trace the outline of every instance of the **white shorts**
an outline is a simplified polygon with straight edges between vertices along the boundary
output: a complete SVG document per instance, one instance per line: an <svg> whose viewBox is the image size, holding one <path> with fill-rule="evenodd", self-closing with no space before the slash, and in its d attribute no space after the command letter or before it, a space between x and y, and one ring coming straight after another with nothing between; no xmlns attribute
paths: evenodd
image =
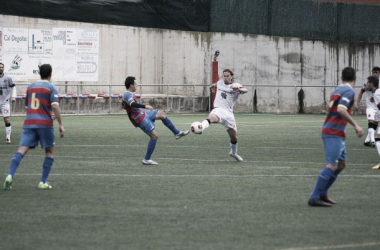
<svg viewBox="0 0 380 250"><path fill-rule="evenodd" d="M232 129L236 131L237 131L236 120L235 122L234 114L224 109L220 108L216 108L211 111L211 114L215 114L219 119L219 123L223 125L227 130L231 128Z"/></svg>
<svg viewBox="0 0 380 250"><path fill-rule="evenodd" d="M366 108L367 121L368 120L372 120L378 122L380 121L380 111L376 109L370 108Z"/></svg>
<svg viewBox="0 0 380 250"><path fill-rule="evenodd" d="M0 104L0 106L3 118L4 117L10 117L10 113L11 113L9 100L5 101L4 103Z"/></svg>

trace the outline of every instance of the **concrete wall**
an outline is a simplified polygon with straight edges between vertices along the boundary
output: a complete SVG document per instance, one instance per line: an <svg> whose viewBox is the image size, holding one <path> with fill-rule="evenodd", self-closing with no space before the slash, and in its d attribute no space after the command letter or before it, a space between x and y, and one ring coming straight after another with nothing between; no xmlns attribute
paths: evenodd
<svg viewBox="0 0 380 250"><path fill-rule="evenodd" d="M322 112L325 107L326 99L339 81L340 71L346 66L353 66L358 72L358 86L362 84L370 74L372 67L380 65L380 44L354 44L323 41L312 41L295 38L272 37L259 35L189 32L81 23L0 15L0 26L5 27L28 28L78 27L98 28L100 32L100 51L99 66L100 70L98 82L55 82L69 86L77 84L92 84L79 89L83 93L108 93L108 86L99 86L108 84L115 85L111 92L120 93L124 91L123 83L126 76L135 75L139 84L152 84L157 86L143 87L143 94L195 95L200 96L208 96L208 89L204 85L211 84L211 61L215 50L220 50L219 63L219 72L226 68L232 69L238 81L257 92L257 112L284 112L293 113L298 111L298 105L297 94L301 86L305 93L305 112ZM235 111L252 112L252 108L254 99L252 93L241 96ZM76 87L59 87L59 93L76 93ZM166 85L180 85L171 87L167 90ZM23 92L26 88L20 87L19 92ZM174 111L182 108L173 108ZM194 88L193 85L201 85Z"/></svg>

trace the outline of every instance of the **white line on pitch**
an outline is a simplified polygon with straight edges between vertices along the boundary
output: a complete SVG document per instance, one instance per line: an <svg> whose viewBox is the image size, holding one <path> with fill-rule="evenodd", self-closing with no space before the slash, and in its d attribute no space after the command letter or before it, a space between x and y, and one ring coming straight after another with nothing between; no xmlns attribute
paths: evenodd
<svg viewBox="0 0 380 250"><path fill-rule="evenodd" d="M68 160L72 159L76 161L79 159L85 160L92 159L111 159L115 160L124 159L136 159L140 160L140 157L117 157L111 156L107 157L99 156L86 156L88 157L81 156L65 155L67 156L61 155L56 155L53 157L59 159L59 158ZM236 161L231 161L231 158L221 159L204 159L196 158L198 159L192 158L154 158L157 160L183 161L187 161L210 162L227 162L236 163ZM323 161L319 162L291 162L279 160L280 161L249 161L247 160L238 164L251 163L263 164L270 163L280 163L281 165L290 164L301 164L306 166L311 165L319 165L323 166L324 165ZM360 164L348 163L349 166L368 166L372 164ZM25 159L30 157L37 158L41 158L41 155L28 155ZM283 167L276 167L279 168L292 168L288 166ZM271 166L264 166L269 168ZM5 154L0 154L1 155L7 155ZM256 166L251 166L254 167Z"/></svg>
<svg viewBox="0 0 380 250"><path fill-rule="evenodd" d="M280 250L322 250L347 248L353 248L371 246L376 246L380 245L380 242L368 242L364 243L349 244L335 245L320 246L308 247L299 247L293 248L277 249Z"/></svg>
<svg viewBox="0 0 380 250"><path fill-rule="evenodd" d="M58 176L97 176L120 177L202 177L231 178L244 178L263 177L267 177L271 178L276 177L316 177L316 175L156 175L148 174L144 175L132 174L96 174L92 173L90 174L86 173L80 174L55 174L53 173L49 175ZM342 175L342 174L338 177L359 178L380 178L380 175ZM21 173L17 175L20 175L31 176L42 175L39 173Z"/></svg>

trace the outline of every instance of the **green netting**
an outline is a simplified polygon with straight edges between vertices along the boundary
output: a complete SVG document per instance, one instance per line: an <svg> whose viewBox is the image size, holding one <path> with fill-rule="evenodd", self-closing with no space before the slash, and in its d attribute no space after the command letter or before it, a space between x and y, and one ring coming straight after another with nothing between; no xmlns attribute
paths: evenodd
<svg viewBox="0 0 380 250"><path fill-rule="evenodd" d="M338 40L343 41L357 42L374 43L380 43L380 7L373 5L365 5L343 4L338 4Z"/></svg>
<svg viewBox="0 0 380 250"><path fill-rule="evenodd" d="M336 40L336 9L332 3L322 3L318 4L313 2L305 1L291 1L273 0L270 13L271 17L271 22L270 29L268 33L275 36L298 37L322 40Z"/></svg>
<svg viewBox="0 0 380 250"><path fill-rule="evenodd" d="M213 0L211 7L211 19L210 30L214 32L228 32L239 33L262 34L267 34L268 18L268 0Z"/></svg>
<svg viewBox="0 0 380 250"><path fill-rule="evenodd" d="M217 32L243 33L256 34L261 34L274 36L297 37L308 39L337 41L375 43L380 43L380 6L378 5L319 2L307 0L212 0L210 32Z"/></svg>

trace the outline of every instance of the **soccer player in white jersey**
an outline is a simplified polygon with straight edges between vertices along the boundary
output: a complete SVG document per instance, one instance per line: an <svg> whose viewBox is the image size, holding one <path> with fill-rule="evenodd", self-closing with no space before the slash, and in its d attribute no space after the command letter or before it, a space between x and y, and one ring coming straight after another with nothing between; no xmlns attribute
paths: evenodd
<svg viewBox="0 0 380 250"><path fill-rule="evenodd" d="M360 105L361 100L364 93L366 94L366 112L368 123L368 133L364 143L365 146L375 146L375 140L374 142L375 133L377 129L378 125L378 121L375 121L375 116L378 112L378 108L375 103L373 98L375 90L368 88L367 83L365 83L358 96L357 104L356 106L356 110L358 110ZM374 76L378 78L380 74L380 68L375 66L372 70L372 76Z"/></svg>
<svg viewBox="0 0 380 250"><path fill-rule="evenodd" d="M11 143L11 130L10 115L11 111L9 99L10 100L14 103L16 95L16 90L15 85L10 77L4 74L4 64L0 62L0 106L4 121L5 125L6 137L6 143L9 144Z"/></svg>
<svg viewBox="0 0 380 250"><path fill-rule="evenodd" d="M378 108L380 108L380 89L378 88L377 88L374 94L374 101ZM377 150L379 156L380 158L380 130L377 130L376 135L375 142ZM370 78L372 78L371 81L375 82L375 84L379 85L379 79L377 78L378 77L372 76L368 78L368 83L370 80ZM374 170L380 170L380 163L371 168ZM378 118L377 121L380 121L380 111L378 111L377 114L376 118Z"/></svg>
<svg viewBox="0 0 380 250"><path fill-rule="evenodd" d="M238 161L243 161L243 158L237 154L237 128L235 118L233 112L233 108L240 94L244 94L249 91L239 83L234 83L233 80L234 73L229 69L225 69L223 72L223 79L218 81L217 83L213 83L210 88L214 91L217 90L216 96L214 102L214 109L210 113L207 119L202 122L202 131L208 128L211 123L219 123L223 125L226 129L230 137L230 145L231 149L229 155L234 158Z"/></svg>

